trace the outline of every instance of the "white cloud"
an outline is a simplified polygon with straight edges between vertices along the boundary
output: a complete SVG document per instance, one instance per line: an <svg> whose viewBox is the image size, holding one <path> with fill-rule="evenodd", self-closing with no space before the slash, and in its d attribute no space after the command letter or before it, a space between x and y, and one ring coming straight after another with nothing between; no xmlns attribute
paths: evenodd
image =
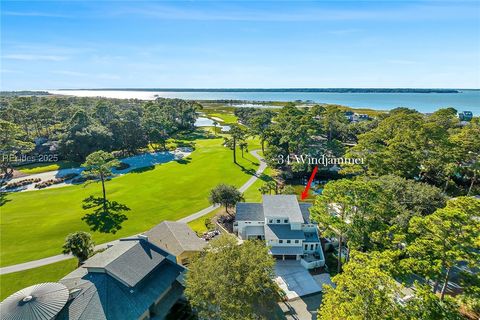
<svg viewBox="0 0 480 320"><path fill-rule="evenodd" d="M68 70L54 70L50 72L54 74L69 76L70 77L87 77L100 79L107 80L116 80L121 79L118 75L106 73L93 74L87 73Z"/></svg>
<svg viewBox="0 0 480 320"><path fill-rule="evenodd" d="M341 29L337 30L333 30L327 31L328 34L339 35L344 35L349 34L356 33L361 31L361 29Z"/></svg>
<svg viewBox="0 0 480 320"><path fill-rule="evenodd" d="M70 18L71 16L60 14L44 12L27 12L9 11L6 11L2 12L2 15L11 16L15 16L34 17L49 17L66 18Z"/></svg>
<svg viewBox="0 0 480 320"><path fill-rule="evenodd" d="M417 62L412 60L396 59L391 59L386 61L389 62L387 63L402 65L412 65L417 63Z"/></svg>
<svg viewBox="0 0 480 320"><path fill-rule="evenodd" d="M53 70L55 71L51 71L51 73L62 75L70 76L81 77L88 76L88 74L86 73L72 71L64 70Z"/></svg>
<svg viewBox="0 0 480 320"><path fill-rule="evenodd" d="M55 55L48 55L28 54L9 54L1 56L4 59L16 60L31 61L35 61L39 60L44 61L63 61L68 59L69 58L65 56Z"/></svg>
<svg viewBox="0 0 480 320"><path fill-rule="evenodd" d="M113 16L124 15L135 15L166 20L233 21L252 21L293 22L316 21L390 21L394 20L399 21L447 19L451 20L469 17L477 18L478 3L472 2L464 2L460 4L451 2L428 3L418 4L396 2L392 7L377 6L372 8L360 6L354 9L334 9L318 5L306 7L301 5L285 10L277 10L270 8L258 8L254 9L239 5L218 5L206 9L196 5L191 6L185 5L180 8L163 4L129 7L111 9L109 14Z"/></svg>

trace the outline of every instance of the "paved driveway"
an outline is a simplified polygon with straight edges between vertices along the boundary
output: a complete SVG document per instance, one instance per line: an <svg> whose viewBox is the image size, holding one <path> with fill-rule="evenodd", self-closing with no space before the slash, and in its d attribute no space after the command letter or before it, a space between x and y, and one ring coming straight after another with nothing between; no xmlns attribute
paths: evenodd
<svg viewBox="0 0 480 320"><path fill-rule="evenodd" d="M300 263L300 261L292 260L288 260L284 261L277 261L275 267L276 276L275 280L282 290L286 293L288 300L293 300L303 296L321 292L321 287L309 272Z"/></svg>
<svg viewBox="0 0 480 320"><path fill-rule="evenodd" d="M283 314L282 319L293 320L316 320L317 318L318 310L321 304L322 298L322 293L319 293L311 295L302 297L293 301L280 302L279 306Z"/></svg>

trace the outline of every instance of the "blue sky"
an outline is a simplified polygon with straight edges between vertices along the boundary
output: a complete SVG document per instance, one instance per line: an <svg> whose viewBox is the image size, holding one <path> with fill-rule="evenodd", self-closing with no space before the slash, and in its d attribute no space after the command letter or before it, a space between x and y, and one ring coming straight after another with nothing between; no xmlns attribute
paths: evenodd
<svg viewBox="0 0 480 320"><path fill-rule="evenodd" d="M55 2L1 1L1 86L2 90L73 88L120 88L124 87L173 88L214 88L337 87L397 87L480 88L480 5L478 1L351 1L315 2L191 1L155 2L151 1Z"/></svg>

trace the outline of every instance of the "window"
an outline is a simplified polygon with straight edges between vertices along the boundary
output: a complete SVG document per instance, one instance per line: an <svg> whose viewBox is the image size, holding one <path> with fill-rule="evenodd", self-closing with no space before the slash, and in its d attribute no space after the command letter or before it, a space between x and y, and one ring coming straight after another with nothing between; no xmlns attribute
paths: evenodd
<svg viewBox="0 0 480 320"><path fill-rule="evenodd" d="M308 245L306 244L305 243L304 250L308 250Z"/></svg>
<svg viewBox="0 0 480 320"><path fill-rule="evenodd" d="M295 243L299 243L299 240L295 240Z"/></svg>
<svg viewBox="0 0 480 320"><path fill-rule="evenodd" d="M288 223L288 219L284 219L284 223Z"/></svg>
<svg viewBox="0 0 480 320"><path fill-rule="evenodd" d="M318 244L316 244L315 247L315 249L318 249Z"/></svg>
<svg viewBox="0 0 480 320"><path fill-rule="evenodd" d="M291 240L287 240L288 245L290 242L291 244Z"/></svg>
<svg viewBox="0 0 480 320"><path fill-rule="evenodd" d="M279 240L279 243L283 243L283 240Z"/></svg>
<svg viewBox="0 0 480 320"><path fill-rule="evenodd" d="M278 224L279 223L282 221L279 219L276 220Z"/></svg>
<svg viewBox="0 0 480 320"><path fill-rule="evenodd" d="M310 250L314 250L314 246L315 245L311 244Z"/></svg>
<svg viewBox="0 0 480 320"><path fill-rule="evenodd" d="M269 223L273 223L273 219L271 219L270 218Z"/></svg>

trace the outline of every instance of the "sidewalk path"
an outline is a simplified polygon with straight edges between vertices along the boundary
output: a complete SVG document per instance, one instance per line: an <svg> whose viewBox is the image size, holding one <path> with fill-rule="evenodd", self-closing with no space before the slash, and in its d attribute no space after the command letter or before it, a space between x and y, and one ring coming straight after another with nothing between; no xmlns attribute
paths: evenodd
<svg viewBox="0 0 480 320"><path fill-rule="evenodd" d="M72 255L59 254L59 255L53 256L41 259L18 264L0 268L0 275L31 269L61 261L66 260L72 258ZM253 156L259 160L260 164L259 168L253 176L245 183L239 188L239 191L243 192L247 190L261 175L267 166L264 160L258 153L259 150L254 150L250 152ZM178 222L182 222L187 223L203 216L211 212L219 207L218 205L212 205L188 216L178 220ZM118 242L118 239L110 242L98 245L94 248L97 250L103 249Z"/></svg>

